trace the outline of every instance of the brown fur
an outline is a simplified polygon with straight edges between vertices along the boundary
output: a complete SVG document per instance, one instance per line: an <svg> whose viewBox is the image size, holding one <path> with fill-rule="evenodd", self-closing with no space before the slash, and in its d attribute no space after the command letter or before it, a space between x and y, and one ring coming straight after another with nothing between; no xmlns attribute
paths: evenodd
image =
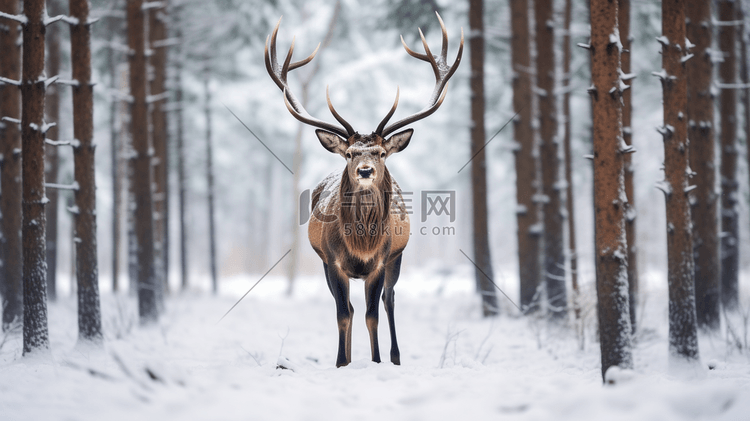
<svg viewBox="0 0 750 421"><path fill-rule="evenodd" d="M339 229L343 236L349 252L359 257L370 255L382 246L386 236L390 229L390 213L392 186L390 175L386 169L383 176L369 188L359 188L353 185L350 177L345 171L342 177L339 198L341 205L339 223ZM363 230L365 235L359 235ZM377 235L370 235L373 231ZM351 235L346 235L347 231Z"/></svg>

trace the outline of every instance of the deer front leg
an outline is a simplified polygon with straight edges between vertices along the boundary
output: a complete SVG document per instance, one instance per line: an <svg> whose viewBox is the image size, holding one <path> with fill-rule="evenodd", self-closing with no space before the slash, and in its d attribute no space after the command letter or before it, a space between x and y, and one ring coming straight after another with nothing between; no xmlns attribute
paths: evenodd
<svg viewBox="0 0 750 421"><path fill-rule="evenodd" d="M351 360L351 335L353 312L353 308L349 300L349 280L334 263L327 266L327 278L333 296L336 303L337 317L339 336L338 352L337 357L336 366L340 367L348 365Z"/></svg>
<svg viewBox="0 0 750 421"><path fill-rule="evenodd" d="M395 302L395 296L394 287L399 278L402 255L399 255L396 259L387 265L385 272L386 276L385 281L385 285L382 297L388 319L391 341L391 347L390 356L391 362L395 365L400 365L400 353L397 341L395 326L394 310Z"/></svg>
<svg viewBox="0 0 750 421"><path fill-rule="evenodd" d="M381 270L367 278L365 285L365 295L367 307L366 312L366 323L369 333L371 345L372 361L381 363L378 339L379 305L379 298L382 291L385 277L385 271Z"/></svg>

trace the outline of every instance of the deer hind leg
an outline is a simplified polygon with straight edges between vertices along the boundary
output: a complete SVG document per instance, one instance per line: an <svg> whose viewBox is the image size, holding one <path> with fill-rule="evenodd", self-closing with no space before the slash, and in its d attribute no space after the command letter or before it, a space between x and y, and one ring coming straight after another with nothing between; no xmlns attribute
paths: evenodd
<svg viewBox="0 0 750 421"><path fill-rule="evenodd" d="M385 283L382 297L388 319L391 341L391 347L390 356L391 362L395 365L400 365L400 352L398 346L395 327L394 310L394 302L395 296L394 287L399 278L402 254L397 257L397 258L387 265L385 272Z"/></svg>
<svg viewBox="0 0 750 421"><path fill-rule="evenodd" d="M337 357L336 366L340 367L348 365L351 360L351 335L353 312L353 308L349 300L349 279L334 265L331 266L325 265L328 284L336 303L337 317L339 336L338 352Z"/></svg>
<svg viewBox="0 0 750 421"><path fill-rule="evenodd" d="M383 289L385 275L385 271L383 270L375 274L368 278L365 284L365 295L367 307L366 312L366 324L369 332L371 347L372 361L379 363L381 362L378 340L379 304L380 304L378 299Z"/></svg>

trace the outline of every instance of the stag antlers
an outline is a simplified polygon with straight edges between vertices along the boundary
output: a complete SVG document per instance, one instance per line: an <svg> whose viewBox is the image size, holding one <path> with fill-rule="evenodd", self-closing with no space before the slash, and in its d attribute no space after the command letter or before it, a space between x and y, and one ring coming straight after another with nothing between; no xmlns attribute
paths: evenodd
<svg viewBox="0 0 750 421"><path fill-rule="evenodd" d="M407 125L427 117L435 112L444 101L447 91L446 87L449 80L458 68L462 56L464 41L463 29L461 29L461 40L456 59L450 67L447 63L448 35L443 21L438 13L436 12L442 31L442 48L439 56L433 56L421 30L418 31L426 54L417 53L408 47L402 36L401 41L407 53L413 57L431 64L435 77L435 86L427 106L418 112L386 127L386 125L395 112L398 105L399 95L398 87L393 106L378 126L375 132L382 138ZM265 62L267 71L279 88L283 91L285 104L292 115L303 123L329 131L347 139L355 133L352 126L336 112L330 99L328 88L326 86L326 98L329 109L334 117L344 128L337 126L312 117L304 108L291 91L287 82L288 71L307 65L314 58L320 47L320 43L311 55L304 59L293 63L291 61L294 49L294 40L293 40L283 65L279 66L276 55L276 40L281 20L280 18L270 37L270 50L267 36L265 48Z"/></svg>

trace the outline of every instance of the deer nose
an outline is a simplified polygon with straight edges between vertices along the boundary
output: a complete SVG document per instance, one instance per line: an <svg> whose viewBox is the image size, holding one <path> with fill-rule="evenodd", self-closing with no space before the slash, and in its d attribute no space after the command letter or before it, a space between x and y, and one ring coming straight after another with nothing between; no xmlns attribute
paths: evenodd
<svg viewBox="0 0 750 421"><path fill-rule="evenodd" d="M374 169L370 167L364 167L366 168L362 168L358 169L358 173L361 178L369 178L374 171Z"/></svg>

